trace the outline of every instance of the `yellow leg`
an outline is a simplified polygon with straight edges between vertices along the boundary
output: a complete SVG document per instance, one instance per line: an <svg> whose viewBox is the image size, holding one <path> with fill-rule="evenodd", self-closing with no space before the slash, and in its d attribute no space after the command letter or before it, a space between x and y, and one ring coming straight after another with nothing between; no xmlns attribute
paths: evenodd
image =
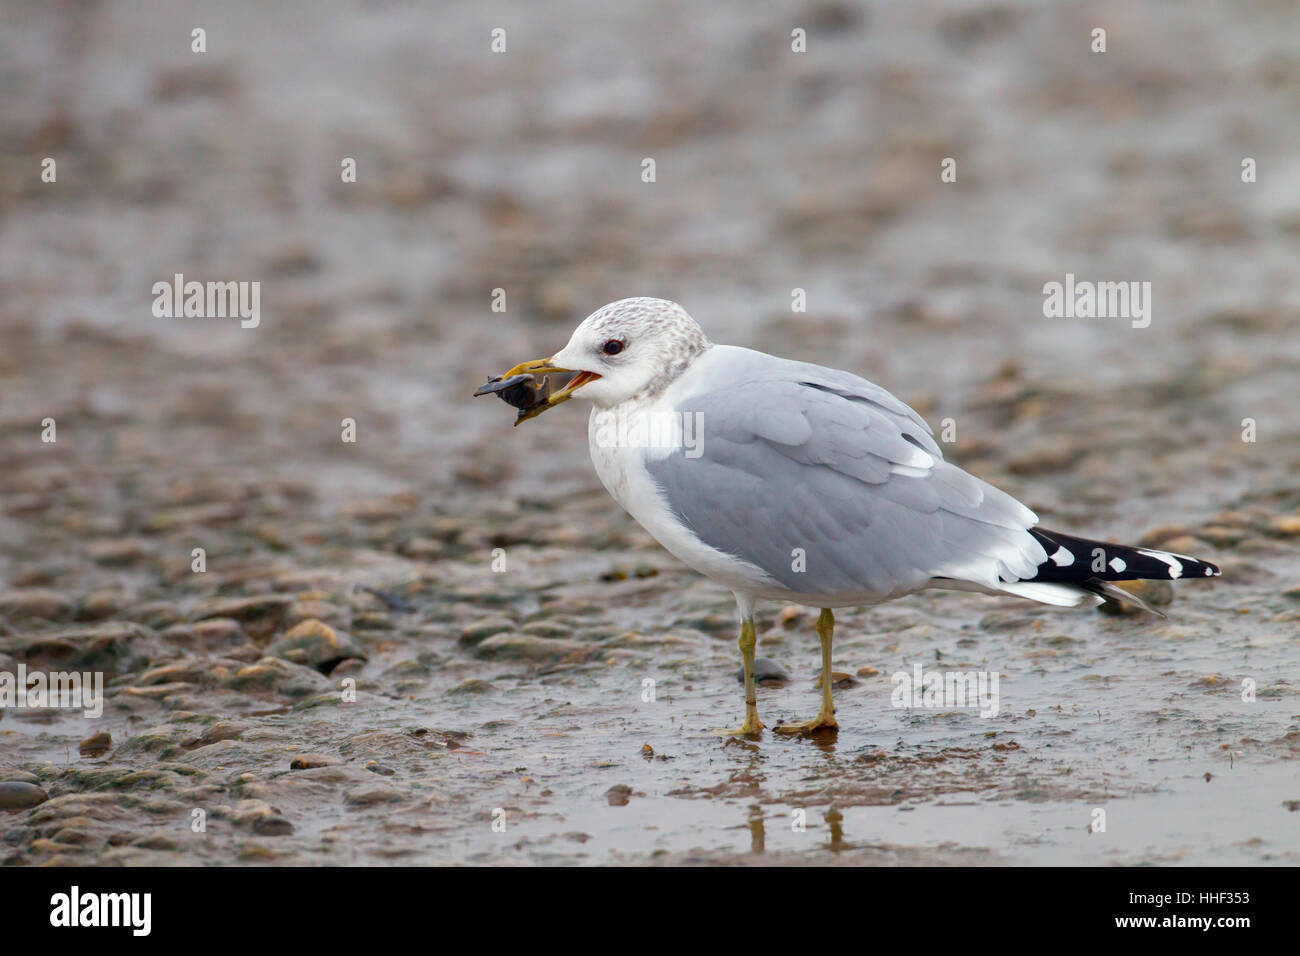
<svg viewBox="0 0 1300 956"><path fill-rule="evenodd" d="M728 736L756 736L764 729L757 712L754 673L755 652L757 643L755 625L752 617L747 617L742 622L739 644L743 660L746 712L743 727L736 729L718 729L715 733Z"/></svg>
<svg viewBox="0 0 1300 956"><path fill-rule="evenodd" d="M822 656L822 703L818 716L811 720L795 724L783 725L774 728L777 733L793 734L806 733L826 729L838 728L832 696L832 685L831 666L834 619L832 609L822 608L816 627L820 641Z"/></svg>

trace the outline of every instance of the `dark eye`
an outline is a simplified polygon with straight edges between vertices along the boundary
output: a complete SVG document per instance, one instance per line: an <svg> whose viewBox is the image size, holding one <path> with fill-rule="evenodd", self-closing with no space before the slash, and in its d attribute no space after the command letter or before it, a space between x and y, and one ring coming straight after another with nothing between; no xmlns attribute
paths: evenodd
<svg viewBox="0 0 1300 956"><path fill-rule="evenodd" d="M626 347L622 341L615 339L609 339L603 346L603 353L610 356L619 354Z"/></svg>

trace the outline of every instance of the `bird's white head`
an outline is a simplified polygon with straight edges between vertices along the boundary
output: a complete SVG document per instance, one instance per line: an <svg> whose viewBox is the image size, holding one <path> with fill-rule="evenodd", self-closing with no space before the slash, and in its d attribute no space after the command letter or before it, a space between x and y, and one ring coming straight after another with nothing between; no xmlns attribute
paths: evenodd
<svg viewBox="0 0 1300 956"><path fill-rule="evenodd" d="M657 298L640 297L620 300L600 308L579 325L564 348L551 359L555 366L599 376L581 385L581 394L602 407L610 407L632 398L647 397L658 392L678 376L695 357L709 347L710 343L695 320L677 303Z"/></svg>
<svg viewBox="0 0 1300 956"><path fill-rule="evenodd" d="M681 374L694 358L712 346L698 325L679 304L663 299L640 297L615 301L595 311L577 327L566 346L550 358L524 363L507 372L505 377L526 373L537 376L569 371L578 372L568 384L536 409L537 414L578 394L591 399L598 407L609 408L631 399L654 396Z"/></svg>

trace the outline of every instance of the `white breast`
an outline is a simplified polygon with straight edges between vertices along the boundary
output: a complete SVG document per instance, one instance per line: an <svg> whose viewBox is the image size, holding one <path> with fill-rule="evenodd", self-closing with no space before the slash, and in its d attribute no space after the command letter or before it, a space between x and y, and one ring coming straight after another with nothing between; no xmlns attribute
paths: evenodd
<svg viewBox="0 0 1300 956"><path fill-rule="evenodd" d="M626 423L638 416L661 421L672 414L674 402L670 387L656 402L628 403L606 410L594 408L589 419L589 450L597 474L609 494L667 550L688 566L736 591L755 595L768 592L775 583L758 567L707 545L679 520L668 506L658 485L651 477L645 464L649 456L672 453L671 449L644 446L619 440L632 434L630 429L618 430L609 415L619 416Z"/></svg>

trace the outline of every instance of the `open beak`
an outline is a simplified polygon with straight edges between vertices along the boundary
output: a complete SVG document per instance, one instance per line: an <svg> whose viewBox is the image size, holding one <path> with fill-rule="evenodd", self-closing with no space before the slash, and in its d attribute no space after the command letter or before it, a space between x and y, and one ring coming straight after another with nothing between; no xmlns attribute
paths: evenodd
<svg viewBox="0 0 1300 956"><path fill-rule="evenodd" d="M563 388L550 394L545 401L526 411L522 411L515 422L516 426L524 421L537 416L549 409L568 400L578 388L600 378L599 374L587 371L579 371ZM540 359L519 364L501 376L508 379L513 376L527 374L539 377L548 375L573 372L573 370L553 366L550 359Z"/></svg>

